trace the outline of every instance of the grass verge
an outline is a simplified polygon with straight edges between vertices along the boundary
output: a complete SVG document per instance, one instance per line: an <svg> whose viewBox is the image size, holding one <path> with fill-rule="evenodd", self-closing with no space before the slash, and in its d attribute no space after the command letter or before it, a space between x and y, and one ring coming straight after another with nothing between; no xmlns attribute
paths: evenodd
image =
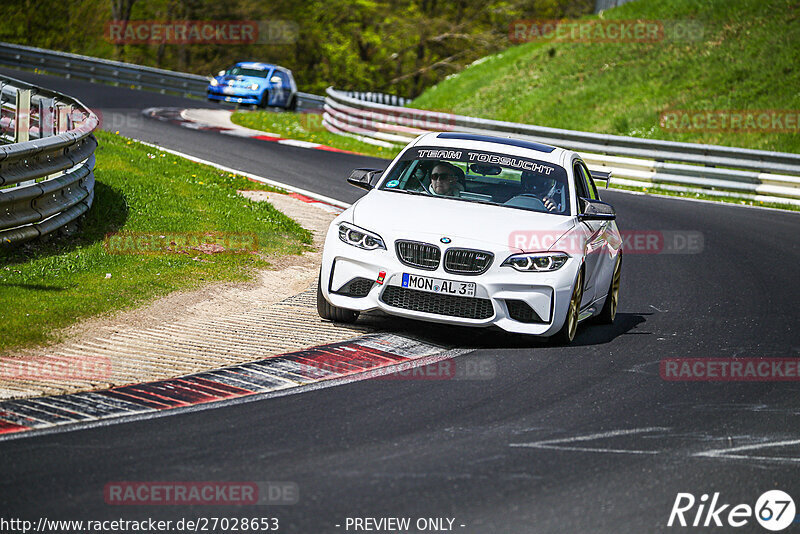
<svg viewBox="0 0 800 534"><path fill-rule="evenodd" d="M312 113L278 113L270 111L238 111L232 114L231 121L238 125L257 130L276 134L286 138L317 143L369 156L384 158L392 158L399 152L400 148L385 148L360 141L353 138L328 132L322 124L322 115Z"/></svg>
<svg viewBox="0 0 800 534"><path fill-rule="evenodd" d="M267 267L270 256L300 253L312 244L311 234L268 203L250 201L237 194L237 190L249 189L276 190L267 186L168 154L116 135L97 132L95 201L78 234L71 238L55 237L48 242L37 242L3 254L0 262L0 353L23 347L57 341L57 331L87 317L135 306L179 289L192 289L213 281L247 281L257 269ZM141 254L143 248L112 251L105 244L106 236L115 232L175 236L227 236L234 241L238 235L254 251L245 253L214 253L214 247L178 246L167 252ZM257 244L252 248L254 234Z"/></svg>

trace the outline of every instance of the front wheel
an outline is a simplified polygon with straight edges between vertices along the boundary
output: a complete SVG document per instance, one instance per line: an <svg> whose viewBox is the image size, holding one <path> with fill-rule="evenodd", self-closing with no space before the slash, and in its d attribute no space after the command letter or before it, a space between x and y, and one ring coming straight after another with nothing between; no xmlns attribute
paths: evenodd
<svg viewBox="0 0 800 534"><path fill-rule="evenodd" d="M576 334L578 323L583 290L583 271L580 270L571 296L566 318L564 324L561 329L554 337L557 342L566 345L573 341Z"/></svg>
<svg viewBox="0 0 800 534"><path fill-rule="evenodd" d="M320 278L317 289L317 309L319 316L323 319L341 323L353 324L359 316L359 312L338 307L331 305L325 298L321 290L321 278Z"/></svg>
<svg viewBox="0 0 800 534"><path fill-rule="evenodd" d="M621 277L621 266L622 256L620 251L616 264L610 287L603 307L597 318L597 322L603 324L612 324L615 318L618 306L619 298L619 293Z"/></svg>
<svg viewBox="0 0 800 534"><path fill-rule="evenodd" d="M264 90L259 101L258 106L260 108L264 109L268 107L269 97L269 92L268 90Z"/></svg>

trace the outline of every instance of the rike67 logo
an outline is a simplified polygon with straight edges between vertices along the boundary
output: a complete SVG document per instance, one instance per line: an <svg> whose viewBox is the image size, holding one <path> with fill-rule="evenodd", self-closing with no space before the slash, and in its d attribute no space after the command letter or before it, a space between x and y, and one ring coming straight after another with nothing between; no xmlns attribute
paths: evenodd
<svg viewBox="0 0 800 534"><path fill-rule="evenodd" d="M756 521L764 528L770 531L780 531L785 529L794 522L796 514L795 504L791 496L780 490L770 490L760 496L753 507L748 504L742 504L732 505L721 501L719 492L715 492L709 500L709 494L703 494L698 501L692 493L678 493L673 505L668 521L667 526L696 527L721 527L725 525L735 528L739 528L751 523L754 516Z"/></svg>

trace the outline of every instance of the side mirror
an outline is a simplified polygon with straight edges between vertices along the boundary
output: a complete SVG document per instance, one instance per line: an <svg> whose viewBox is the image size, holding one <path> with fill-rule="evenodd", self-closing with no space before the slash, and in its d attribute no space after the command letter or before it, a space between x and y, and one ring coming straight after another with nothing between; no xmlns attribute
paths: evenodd
<svg viewBox="0 0 800 534"><path fill-rule="evenodd" d="M578 216L579 219L583 221L592 220L607 221L608 220L616 220L616 213L613 207L609 204L602 201L584 198L580 198L579 203L581 207L581 211Z"/></svg>
<svg viewBox="0 0 800 534"><path fill-rule="evenodd" d="M218 72L217 76L224 76L226 73L226 71L224 70L222 70Z"/></svg>
<svg viewBox="0 0 800 534"><path fill-rule="evenodd" d="M367 190L373 189L379 178L383 170L373 169L355 169L347 179L348 183L357 187Z"/></svg>
<svg viewBox="0 0 800 534"><path fill-rule="evenodd" d="M591 171L591 176L593 180L598 180L605 181L605 189L608 189L611 180L612 174L610 171L606 172L607 171Z"/></svg>
<svg viewBox="0 0 800 534"><path fill-rule="evenodd" d="M281 77L279 76L272 76L269 81L274 84L280 84L282 81Z"/></svg>

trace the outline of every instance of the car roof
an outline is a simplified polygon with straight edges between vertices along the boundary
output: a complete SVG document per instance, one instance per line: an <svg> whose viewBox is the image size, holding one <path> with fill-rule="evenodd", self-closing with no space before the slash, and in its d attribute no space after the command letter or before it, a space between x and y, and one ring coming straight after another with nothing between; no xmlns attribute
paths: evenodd
<svg viewBox="0 0 800 534"><path fill-rule="evenodd" d="M234 65L235 66L247 68L266 70L268 70L278 67L272 64L259 62L239 62Z"/></svg>
<svg viewBox="0 0 800 534"><path fill-rule="evenodd" d="M566 150L561 148L532 141L511 137L503 137L452 131L446 132L431 132L416 139L412 146L429 146L481 150L519 156L557 164L561 164L562 158Z"/></svg>

